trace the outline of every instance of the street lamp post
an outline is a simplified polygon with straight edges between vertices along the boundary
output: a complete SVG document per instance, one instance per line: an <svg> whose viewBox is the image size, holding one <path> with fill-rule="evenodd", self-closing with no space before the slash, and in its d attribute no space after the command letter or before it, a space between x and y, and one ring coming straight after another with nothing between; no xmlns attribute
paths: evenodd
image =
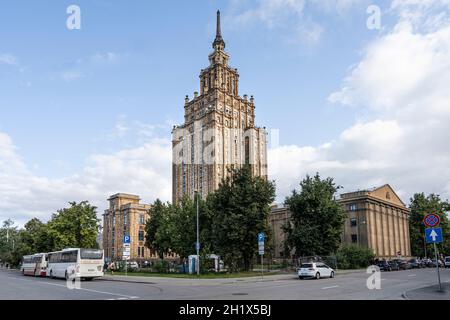
<svg viewBox="0 0 450 320"><path fill-rule="evenodd" d="M196 205L196 229L197 239L196 243L197 261L197 275L200 275L200 258L199 253L200 249L199 234L199 206L198 191L195 191Z"/></svg>

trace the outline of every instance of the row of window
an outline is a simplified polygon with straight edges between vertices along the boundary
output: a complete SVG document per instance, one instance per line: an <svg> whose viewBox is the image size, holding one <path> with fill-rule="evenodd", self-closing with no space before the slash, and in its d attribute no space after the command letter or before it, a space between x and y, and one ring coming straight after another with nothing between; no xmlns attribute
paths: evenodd
<svg viewBox="0 0 450 320"><path fill-rule="evenodd" d="M139 216L139 224L141 225L145 225L145 216L146 215L142 214L140 215ZM128 224L128 214L124 214L124 226L127 226ZM113 228L115 227L116 223L116 219L115 215L113 215L112 224Z"/></svg>

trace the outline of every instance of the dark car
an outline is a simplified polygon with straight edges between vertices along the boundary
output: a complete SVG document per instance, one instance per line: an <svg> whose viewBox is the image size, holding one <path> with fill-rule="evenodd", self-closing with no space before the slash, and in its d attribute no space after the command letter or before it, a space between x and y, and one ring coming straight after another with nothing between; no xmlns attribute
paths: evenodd
<svg viewBox="0 0 450 320"><path fill-rule="evenodd" d="M423 266L420 260L416 259L411 259L408 261L412 269L419 269L423 267Z"/></svg>
<svg viewBox="0 0 450 320"><path fill-rule="evenodd" d="M399 269L402 270L407 270L412 268L411 264L407 261L402 259L398 259L397 262L399 266Z"/></svg>
<svg viewBox="0 0 450 320"><path fill-rule="evenodd" d="M380 269L382 271L392 271L392 268L390 264L388 263L390 262L385 261L381 261L377 263L377 265Z"/></svg>
<svg viewBox="0 0 450 320"><path fill-rule="evenodd" d="M391 267L391 268L393 271L397 271L401 270L400 265L398 261L399 260L392 260L390 261L389 262L389 263Z"/></svg>

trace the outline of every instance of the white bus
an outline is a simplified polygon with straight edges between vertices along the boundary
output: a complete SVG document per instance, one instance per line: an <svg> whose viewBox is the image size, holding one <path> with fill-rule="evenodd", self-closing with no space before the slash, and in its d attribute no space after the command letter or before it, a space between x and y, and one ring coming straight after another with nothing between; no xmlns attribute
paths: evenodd
<svg viewBox="0 0 450 320"><path fill-rule="evenodd" d="M104 254L103 250L95 249L71 248L70 249L66 249L56 252L52 252L48 254L49 263L47 269L47 276L53 278L63 278L68 279L72 277L89 280L104 276L103 268L104 264Z"/></svg>
<svg viewBox="0 0 450 320"><path fill-rule="evenodd" d="M45 253L40 253L38 254L31 255L25 256L23 257L22 262L21 270L23 275L44 276L46 276L46 271L48 264L48 255Z"/></svg>

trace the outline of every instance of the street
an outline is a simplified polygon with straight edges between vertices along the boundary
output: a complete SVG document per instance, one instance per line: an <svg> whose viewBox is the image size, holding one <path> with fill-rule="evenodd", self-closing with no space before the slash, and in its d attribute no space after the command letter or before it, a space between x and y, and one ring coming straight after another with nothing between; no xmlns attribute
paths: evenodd
<svg viewBox="0 0 450 320"><path fill-rule="evenodd" d="M0 270L0 299L11 300L174 300L178 299L189 300L237 300L241 299L250 300L319 300L335 299L344 300L405 299L404 293L433 285L437 283L436 270L432 268L401 271L387 272L381 272L381 290L369 290L366 285L367 278L371 276L363 271L357 271L349 273L336 273L335 279L307 280L300 280L294 275L277 275L260 278L220 279L183 279L165 278L110 276L90 282L82 281L80 289L71 290L67 288L65 280L60 280L45 278L37 278L24 276L17 271L7 270ZM450 282L450 269L441 269L441 281L447 286Z"/></svg>

